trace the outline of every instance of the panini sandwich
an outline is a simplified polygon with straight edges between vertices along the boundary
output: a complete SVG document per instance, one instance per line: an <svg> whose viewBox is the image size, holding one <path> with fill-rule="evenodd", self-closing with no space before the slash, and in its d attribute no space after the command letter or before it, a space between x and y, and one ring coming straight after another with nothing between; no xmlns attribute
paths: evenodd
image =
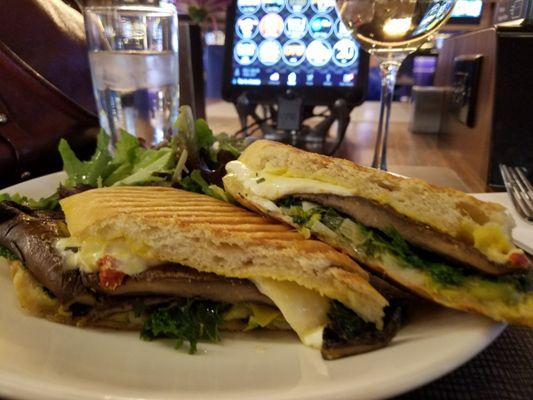
<svg viewBox="0 0 533 400"><path fill-rule="evenodd" d="M162 336L166 332L160 327L162 318L178 317L191 312L192 302L203 301L202 315L228 329L250 329L256 327L294 330L306 345L321 348L325 358L332 358L383 346L392 338L399 325L399 314L369 283L367 273L348 257L323 242L304 238L292 228L230 204L206 196L171 188L153 187L119 187L89 190L63 199L60 203L64 215L43 215L8 202L1 203L0 212L0 244L9 249L19 260L11 263L14 284L21 304L31 313L59 322L87 326L100 326L127 329L143 328L148 338ZM349 320L358 326L358 334L343 327Z"/></svg>
<svg viewBox="0 0 533 400"><path fill-rule="evenodd" d="M514 222L501 205L481 201L456 190L436 187L417 179L410 179L360 166L348 161L307 152L285 145L268 141L257 141L248 147L237 160L226 165L227 174L224 178L225 189L243 205L296 227L306 236L311 235L343 251L372 271L422 296L448 307L480 313L496 320L525 325L533 327L533 280L531 274L531 263L526 254L512 244L510 232Z"/></svg>

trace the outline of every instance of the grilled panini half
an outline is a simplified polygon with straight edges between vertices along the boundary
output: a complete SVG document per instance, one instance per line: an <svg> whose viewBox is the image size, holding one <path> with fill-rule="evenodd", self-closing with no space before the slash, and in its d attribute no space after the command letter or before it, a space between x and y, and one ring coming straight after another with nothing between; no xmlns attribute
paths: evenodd
<svg viewBox="0 0 533 400"><path fill-rule="evenodd" d="M245 310L252 308L255 326L263 326L280 311L279 325L290 326L306 345L320 348L323 343L323 334L330 322L332 308L342 308L360 321L359 325L375 339L367 349L384 345L392 336L389 328L386 341L383 335L384 309L389 303L368 282L368 275L350 258L321 241L305 239L294 229L241 208L206 196L175 189L155 187L117 187L91 190L60 200L67 227L61 235L54 235L51 223L38 224L38 216L26 214L6 220L1 230L4 245L14 244L10 247L25 264L26 268L13 263L13 275L20 293L25 293L20 302L33 312L64 323L62 311L72 312L72 305L85 307L83 324L107 326L110 319L103 318L92 324L90 320L96 309L110 316L122 306L121 300L133 298L148 306L174 298L202 298L226 304L224 317L228 320L251 317ZM39 284L45 287L64 308L48 308ZM29 223L38 232L35 236L27 228ZM35 252L52 257L31 257ZM29 236L34 243L31 249L27 242ZM44 243L38 240L49 237ZM29 275L36 279L28 280Z"/></svg>
<svg viewBox="0 0 533 400"><path fill-rule="evenodd" d="M501 205L480 201L466 194L452 189L435 187L417 179L406 178L360 166L348 161L307 152L285 145L268 141L257 141L247 148L238 160L228 164L224 184L227 191L245 206L290 224L345 252L374 271L425 297L452 308L481 313L494 319L533 326L533 299L530 261L523 251L513 245L509 234L514 223Z"/></svg>

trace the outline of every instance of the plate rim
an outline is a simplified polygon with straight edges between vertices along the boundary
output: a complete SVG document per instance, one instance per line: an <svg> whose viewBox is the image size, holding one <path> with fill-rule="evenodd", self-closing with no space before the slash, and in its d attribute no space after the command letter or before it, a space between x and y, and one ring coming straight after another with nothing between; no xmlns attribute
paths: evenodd
<svg viewBox="0 0 533 400"><path fill-rule="evenodd" d="M249 391L244 393L246 399L255 400L317 400L321 399L334 400L340 400L349 397L360 400L367 399L382 399L400 395L417 389L448 374L472 359L487 347L506 329L507 325L503 323L495 323L491 328L487 328L485 341L480 341L474 351L470 353L465 352L463 357L450 359L443 368L433 369L430 373L422 374L408 380L404 380L402 375L398 375L387 385L362 395L360 388L346 384L339 386L333 391L328 387L327 392L320 391L310 394L305 394L288 395L276 393L267 393L263 391ZM16 398L25 398L32 399L37 397L44 400L69 400L73 398L80 400L153 400L174 399L178 397L162 395L136 396L102 393L96 394L88 390L81 390L70 387L65 388L59 384L46 383L45 385L36 381L29 385L25 379L15 374L4 374L0 369L0 395ZM199 399L204 397L194 396L188 396L183 393L179 393L179 399ZM224 394L220 399L228 399L231 394ZM10 378L6 384L6 376Z"/></svg>

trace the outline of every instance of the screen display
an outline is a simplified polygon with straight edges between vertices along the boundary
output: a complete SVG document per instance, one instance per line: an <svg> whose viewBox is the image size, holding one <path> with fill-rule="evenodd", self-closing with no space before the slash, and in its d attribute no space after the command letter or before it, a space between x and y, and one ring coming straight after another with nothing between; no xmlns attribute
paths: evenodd
<svg viewBox="0 0 533 400"><path fill-rule="evenodd" d="M455 5L450 18L470 18L475 19L480 18L483 4L483 0L458 0Z"/></svg>
<svg viewBox="0 0 533 400"><path fill-rule="evenodd" d="M356 82L359 49L347 30L338 17L335 8L335 0L237 0L236 15L234 23L233 52L231 71L231 84L239 86L264 86L354 87Z"/></svg>

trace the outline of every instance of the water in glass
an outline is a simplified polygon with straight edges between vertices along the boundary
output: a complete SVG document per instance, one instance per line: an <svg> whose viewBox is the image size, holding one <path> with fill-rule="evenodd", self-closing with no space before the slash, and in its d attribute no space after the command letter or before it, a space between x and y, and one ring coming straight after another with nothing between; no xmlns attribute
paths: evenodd
<svg viewBox="0 0 533 400"><path fill-rule="evenodd" d="M159 143L170 134L172 125L177 117L179 105L179 84L177 38L177 22L174 10L164 10L154 7L126 6L116 7L90 7L86 9L85 16L90 49L89 54L94 89L101 126L111 135L113 144L120 136L121 129L135 135L148 146Z"/></svg>

